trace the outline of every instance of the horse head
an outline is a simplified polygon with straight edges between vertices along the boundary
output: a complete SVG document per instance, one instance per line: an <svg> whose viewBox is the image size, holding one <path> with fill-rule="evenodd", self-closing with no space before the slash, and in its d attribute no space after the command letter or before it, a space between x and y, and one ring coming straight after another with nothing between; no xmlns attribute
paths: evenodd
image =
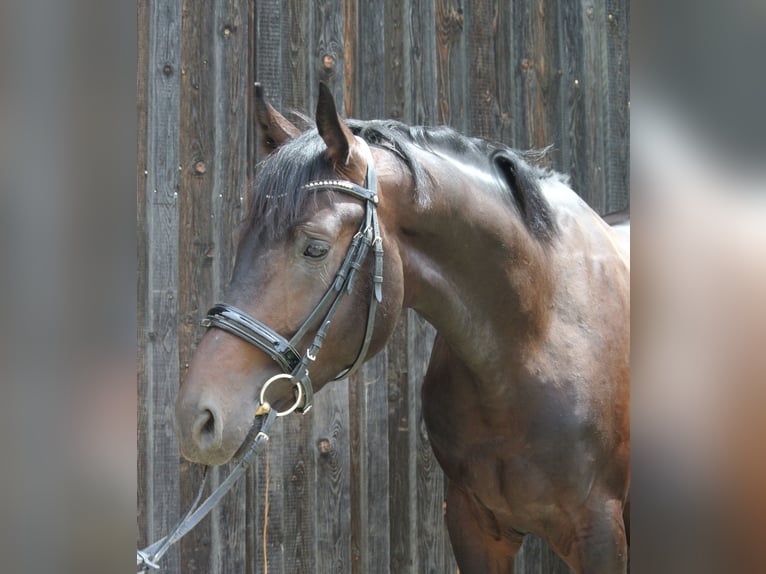
<svg viewBox="0 0 766 574"><path fill-rule="evenodd" d="M261 390L268 380L268 401L278 410L309 409L312 385L316 390L381 350L395 327L403 302L403 276L396 245L385 230L391 225L379 199L391 185L399 185L382 176L403 172L385 152L372 149L354 134L337 112L330 90L320 83L315 128L303 133L266 102L260 86L256 86L256 119L259 121L260 145L269 155L259 167L246 219L240 226L234 273L224 296L226 304L211 309L205 324L210 328L202 337L176 399L176 429L183 455L193 461L216 465L235 457L250 431L260 401Z"/></svg>

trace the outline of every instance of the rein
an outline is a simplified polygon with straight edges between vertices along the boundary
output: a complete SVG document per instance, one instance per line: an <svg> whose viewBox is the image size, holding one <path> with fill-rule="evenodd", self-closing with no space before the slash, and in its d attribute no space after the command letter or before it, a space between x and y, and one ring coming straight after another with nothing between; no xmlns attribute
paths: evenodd
<svg viewBox="0 0 766 574"><path fill-rule="evenodd" d="M209 466L205 466L202 483L192 505L167 536L137 552L137 568L140 573L148 568L159 569L158 562L168 549L198 524L246 471L255 457L269 440L269 431L274 421L295 411L306 414L313 406L313 387L309 375L309 365L316 360L333 319L343 298L352 292L356 276L372 247L374 255L373 287L366 323L365 335L354 363L329 382L334 382L351 376L363 364L371 343L378 304L382 301L383 265L383 246L377 212L378 197L377 178L372 155L365 141L357 137L367 158L365 188L347 180L321 180L305 184L301 189L307 191L337 191L365 201L365 215L349 246L345 257L330 287L294 335L288 340L264 323L233 306L223 303L214 305L202 321L202 326L219 328L237 336L268 354L280 367L283 372L272 377L263 384L253 426L239 451L244 453L227 477L203 503L199 505L207 480ZM266 391L271 384L280 379L289 379L293 384L295 401L287 410L277 411L266 399ZM297 350L297 345L323 314L321 324L303 357Z"/></svg>

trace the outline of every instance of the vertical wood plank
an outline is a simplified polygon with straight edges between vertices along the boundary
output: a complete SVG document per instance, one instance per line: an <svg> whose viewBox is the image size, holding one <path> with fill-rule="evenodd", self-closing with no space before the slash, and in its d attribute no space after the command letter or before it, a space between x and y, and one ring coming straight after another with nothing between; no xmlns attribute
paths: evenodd
<svg viewBox="0 0 766 574"><path fill-rule="evenodd" d="M605 103L608 120L605 143L606 182L604 212L609 213L624 209L630 206L629 161L630 127L629 106L630 93L629 88L630 79L629 68L629 2L608 0L605 7L606 23L602 24L606 29L605 63L603 72L606 76L607 92Z"/></svg>
<svg viewBox="0 0 766 574"><path fill-rule="evenodd" d="M344 113L345 117L354 117L353 110L358 108L355 68L356 69L358 38L358 0L343 0L344 63Z"/></svg>
<svg viewBox="0 0 766 574"><path fill-rule="evenodd" d="M466 104L465 93L470 76L467 69L465 53L464 26L465 14L463 0L435 0L437 66L436 69L438 106L437 123L449 125L463 132L467 131Z"/></svg>
<svg viewBox="0 0 766 574"><path fill-rule="evenodd" d="M412 102L410 106L412 115L406 119L417 125L427 125L435 123L437 118L437 51L436 47L437 39L437 29L435 0L425 0L421 2L411 2L406 6L410 11L406 34L409 40L410 67L411 71L409 75L410 85L407 91L407 98Z"/></svg>
<svg viewBox="0 0 766 574"><path fill-rule="evenodd" d="M144 382L139 387L145 394L140 399L145 411L139 418L146 422L146 433L149 438L145 447L144 484L147 529L146 540L153 541L165 534L179 515L178 474L178 446L173 432L172 413L179 375L177 338L178 304L177 244L178 228L177 196L178 184L178 117L179 83L181 2L158 2L146 4L148 55L146 63L146 159L143 197L144 203L138 211L144 214L145 231L148 238L145 251L144 316L139 318L145 337L139 344L145 354ZM179 569L179 552L177 548L170 551L165 559L168 569Z"/></svg>
<svg viewBox="0 0 766 574"><path fill-rule="evenodd" d="M433 454L422 416L422 404L420 392L422 381L425 376L436 331L422 318L409 309L407 319L409 324L407 368L409 383L413 390L413 397L416 401L416 419L412 422L416 425L416 463L417 528L418 560L417 572L454 572L454 562L444 520L445 484L444 475Z"/></svg>
<svg viewBox="0 0 766 574"><path fill-rule="evenodd" d="M583 90L583 95L586 123L584 143L588 153L586 166L587 188L583 190L577 190L593 209L600 213L604 212L606 203L605 192L606 188L604 139L605 135L605 101L607 89L602 73L604 64L603 59L604 33L602 23L606 21L603 3L584 0L581 5L583 70L583 77L576 80L579 84L577 88Z"/></svg>
<svg viewBox="0 0 766 574"><path fill-rule="evenodd" d="M314 522L315 505L315 460L312 428L315 417L312 413L306 417L284 417L283 422L283 438L285 447L283 451L283 464L284 512L282 518L285 537L282 542L285 558L285 572L298 574L314 572L316 557Z"/></svg>
<svg viewBox="0 0 766 574"><path fill-rule="evenodd" d="M213 261L219 248L215 244L212 225L213 153L215 120L211 92L214 81L212 74L212 11L208 3L192 6L185 6L181 32L183 38L180 77L180 116L179 120L180 174L179 205L180 228L178 237L179 307L180 318L178 331L179 361L184 373L202 333L198 321L213 301ZM210 520L205 520L180 542L183 566L191 572L211 572L211 539ZM180 468L180 484L182 505L185 509L191 504L201 482L202 466L182 461Z"/></svg>
<svg viewBox="0 0 766 574"><path fill-rule="evenodd" d="M348 394L348 382L344 380L329 385L316 395L314 434L314 443L316 462L316 546L316 574L345 574L351 571L350 460Z"/></svg>
<svg viewBox="0 0 766 574"><path fill-rule="evenodd" d="M507 145L516 147L514 127L516 119L516 100L514 96L515 72L518 68L514 41L514 3L501 0L497 0L492 28L494 33L493 47L495 56L494 75L496 82L496 104L498 117L496 119L496 136L497 140Z"/></svg>
<svg viewBox="0 0 766 574"><path fill-rule="evenodd" d="M342 0L318 0L315 4L315 50L312 66L316 74L316 80L311 84L316 84L319 79L327 84L334 97L337 109L340 111L345 109L344 95L344 47L345 43L343 38L344 28L343 18L344 14ZM312 86L311 101L316 102L317 88Z"/></svg>
<svg viewBox="0 0 766 574"><path fill-rule="evenodd" d="M384 3L384 21L383 32L385 40L380 61L385 61L385 82L383 89L385 96L385 104L382 117L390 118L402 121L411 116L409 109L410 102L405 87L408 83L409 69L409 58L405 56L409 51L409 35L405 33L405 20L409 6L409 0L388 0Z"/></svg>
<svg viewBox="0 0 766 574"><path fill-rule="evenodd" d="M382 574L390 572L390 525L388 509L389 491L388 428L388 402L386 381L387 375L386 353L383 352L368 362L362 370L362 377L360 381L364 388L366 407L366 439L364 446L367 469L365 486L368 494L367 513L366 519L370 523L367 534L368 540L367 572L372 574L377 572Z"/></svg>
<svg viewBox="0 0 766 574"><path fill-rule="evenodd" d="M468 47L471 80L468 92L470 126L467 131L472 135L495 140L499 139L500 129L499 121L500 117L497 95L497 79L494 47L498 14L498 6L496 0L482 0L484 1L471 3L470 17L468 21Z"/></svg>
<svg viewBox="0 0 766 574"><path fill-rule="evenodd" d="M359 2L358 7L359 42L357 46L357 66L356 73L358 106L354 111L354 116L360 119L368 119L385 117L386 113L385 105L386 101L385 94L386 87L393 69L401 64L396 61L396 54L387 54L385 48L385 29L386 21L385 14L386 2Z"/></svg>
<svg viewBox="0 0 766 574"><path fill-rule="evenodd" d="M149 49L150 44L149 33L150 25L149 0L139 0L137 4L138 37L137 64L137 174L136 179L137 191L136 195L137 205L137 340L138 344L137 367L137 502L138 548L143 548L153 541L148 539L151 520L147 503L151 496L150 488L151 464L150 456L153 440L149 416L149 406L148 359L146 351L148 340L148 326L147 321L148 303L149 231L147 217L146 178L148 174L147 142L148 136L148 99Z"/></svg>
<svg viewBox="0 0 766 574"><path fill-rule="evenodd" d="M349 381L349 392L351 412L351 441L352 475L354 479L351 486L352 572L369 573L388 572L390 551L389 540L388 496L387 405L385 351L366 363Z"/></svg>
<svg viewBox="0 0 766 574"><path fill-rule="evenodd" d="M293 111L304 113L310 112L312 102L309 97L311 92L310 88L313 83L310 72L313 60L311 56L313 52L312 40L314 36L312 27L313 21L313 11L301 0L289 0L285 4L286 12L283 21L283 72L283 112L287 114Z"/></svg>
<svg viewBox="0 0 766 574"><path fill-rule="evenodd" d="M415 481L414 465L415 461L415 410L408 373L408 320L405 312L386 347L387 365L388 410L389 496L390 535L390 571L395 572L412 572L417 562L417 547Z"/></svg>
<svg viewBox="0 0 766 574"><path fill-rule="evenodd" d="M542 149L560 141L560 127L556 113L559 103L559 55L557 37L557 22L556 3L551 0L525 0L514 5L515 16L521 24L518 28L518 37L521 42L517 52L521 57L520 65L521 87L520 103L522 107L516 114L524 120L517 125L522 131L516 135L519 145L524 148ZM551 166L560 166L561 151L554 145L547 157Z"/></svg>
<svg viewBox="0 0 766 574"><path fill-rule="evenodd" d="M586 140L588 127L585 105L585 91L581 84L586 75L582 47L583 40L582 29L582 21L583 11L579 3L560 3L558 10L560 36L559 41L561 53L561 85L559 114L561 123L561 137L560 141L561 153L561 171L569 175L572 189L588 201L590 195L598 190L590 189L589 165L591 153Z"/></svg>
<svg viewBox="0 0 766 574"><path fill-rule="evenodd" d="M351 574L360 574L364 572L365 563L363 561L367 551L367 540L366 531L368 524L365 519L367 512L367 494L365 489L367 468L362 456L366 429L364 422L366 417L366 405L363 399L364 394L358 385L359 375L357 374L348 381L349 411L350 415L349 426L350 472L351 479L349 489L350 496L351 554Z"/></svg>

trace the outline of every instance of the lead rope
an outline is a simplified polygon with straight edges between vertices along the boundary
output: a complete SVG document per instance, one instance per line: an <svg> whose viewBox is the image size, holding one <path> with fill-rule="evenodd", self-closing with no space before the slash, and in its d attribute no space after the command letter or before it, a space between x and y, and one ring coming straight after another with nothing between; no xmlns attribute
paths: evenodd
<svg viewBox="0 0 766 574"><path fill-rule="evenodd" d="M159 569L159 561L172 545L177 542L200 522L214 507L217 503L233 486L250 465L260 450L268 444L270 428L279 413L267 403L262 402L256 413L256 418L260 418L262 422L257 433L248 448L227 477L211 494L204 502L200 504L208 473L206 468L199 491L191 507L164 538L145 548L137 551L137 572L143 572L149 569Z"/></svg>

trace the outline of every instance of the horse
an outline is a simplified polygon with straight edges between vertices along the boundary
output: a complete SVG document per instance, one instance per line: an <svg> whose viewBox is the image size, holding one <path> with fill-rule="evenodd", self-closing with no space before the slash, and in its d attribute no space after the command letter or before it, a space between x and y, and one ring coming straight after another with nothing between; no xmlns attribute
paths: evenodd
<svg viewBox="0 0 766 574"><path fill-rule="evenodd" d="M224 303L213 308L178 395L174 417L182 454L189 460L217 466L240 455L266 390L269 405L286 412L310 409L313 390L348 374L385 347L403 309L413 308L438 331L422 387L422 413L432 450L447 478L446 525L461 573L509 573L526 534L535 532L576 572L618 573L627 571L630 465L629 408L629 249L624 233L617 233L569 188L567 177L539 166L528 153L459 133L447 127L414 127L390 120L345 120L338 114L330 90L320 82L314 127L303 131L274 109L257 86L255 100L260 144L268 153L253 184L246 218L238 230L236 260Z"/></svg>

